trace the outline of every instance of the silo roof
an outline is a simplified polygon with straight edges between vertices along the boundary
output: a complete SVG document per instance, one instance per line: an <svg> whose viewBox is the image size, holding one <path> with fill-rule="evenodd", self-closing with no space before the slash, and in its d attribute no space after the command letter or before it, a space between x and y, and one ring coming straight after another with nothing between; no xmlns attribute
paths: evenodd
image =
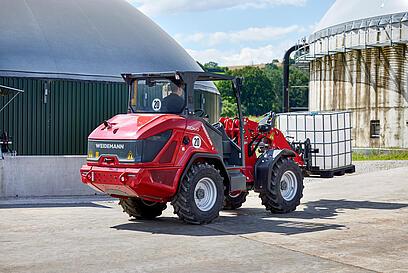
<svg viewBox="0 0 408 273"><path fill-rule="evenodd" d="M0 76L27 77L91 80L122 81L120 74L125 73L173 71L203 71L200 67L176 41L150 19L139 11L125 0L1 0L0 17ZM215 92L215 86L211 83L207 87Z"/></svg>
<svg viewBox="0 0 408 273"><path fill-rule="evenodd" d="M323 37L345 31L367 27L374 24L386 23L390 21L395 21L402 20L408 13L408 0L360 0L356 1L344 0L336 0L318 24L314 32L309 39L313 41L317 38Z"/></svg>

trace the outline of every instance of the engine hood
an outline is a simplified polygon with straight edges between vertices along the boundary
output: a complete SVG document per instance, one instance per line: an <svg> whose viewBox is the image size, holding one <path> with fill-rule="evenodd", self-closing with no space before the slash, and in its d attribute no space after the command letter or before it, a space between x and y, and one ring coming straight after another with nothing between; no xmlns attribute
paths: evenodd
<svg viewBox="0 0 408 273"><path fill-rule="evenodd" d="M144 139L168 130L179 129L185 130L186 124L186 119L178 115L170 114L122 114L113 117L107 121L109 125L107 128L103 122L89 135L89 139L102 140L108 139L129 140Z"/></svg>

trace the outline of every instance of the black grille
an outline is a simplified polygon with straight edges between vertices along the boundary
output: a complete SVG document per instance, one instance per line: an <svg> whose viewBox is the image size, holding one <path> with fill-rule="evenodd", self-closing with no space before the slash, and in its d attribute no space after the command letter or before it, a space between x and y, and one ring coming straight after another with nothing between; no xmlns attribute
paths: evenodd
<svg viewBox="0 0 408 273"><path fill-rule="evenodd" d="M121 141L117 140L113 141L107 140L88 140L88 161L98 161L101 156L115 156L122 162L140 162L142 157L142 141L138 140L134 140L130 141L126 140Z"/></svg>

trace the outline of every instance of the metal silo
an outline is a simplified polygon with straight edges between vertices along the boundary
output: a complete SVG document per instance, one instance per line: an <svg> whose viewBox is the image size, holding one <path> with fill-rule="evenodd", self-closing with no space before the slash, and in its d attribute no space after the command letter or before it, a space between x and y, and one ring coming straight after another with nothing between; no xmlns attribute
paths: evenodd
<svg viewBox="0 0 408 273"><path fill-rule="evenodd" d="M407 52L408 36L408 1L404 0L363 0L357 1L337 0L322 19L318 25L315 32L309 37L307 50L302 49L298 55L298 61L305 61L310 63L310 82L309 107L311 111L351 110L353 114L353 132L354 146L361 147L399 147L408 148L408 56Z"/></svg>
<svg viewBox="0 0 408 273"><path fill-rule="evenodd" d="M121 78L120 73L157 72L180 70L202 71L195 61L187 54L185 50L156 24L124 0L76 0L64 1L42 0L2 0L0 6L0 84L25 90L24 95L17 98L0 116L0 132L6 129L13 138L14 147L20 155L71 155L86 154L86 136L105 119L127 110L127 89ZM220 113L219 104L219 93L212 83L195 87L199 90L197 104L206 110L212 121L217 120Z"/></svg>

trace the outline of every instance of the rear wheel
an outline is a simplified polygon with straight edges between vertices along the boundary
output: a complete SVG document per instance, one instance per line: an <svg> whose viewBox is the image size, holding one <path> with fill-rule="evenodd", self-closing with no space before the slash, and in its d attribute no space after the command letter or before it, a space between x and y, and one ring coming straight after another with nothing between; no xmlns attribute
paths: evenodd
<svg viewBox="0 0 408 273"><path fill-rule="evenodd" d="M132 198L120 199L119 203L122 207L124 212L126 212L129 216L134 217L137 219L153 219L161 215L162 211L166 209L166 203L160 203L147 201L139 198L130 197Z"/></svg>
<svg viewBox="0 0 408 273"><path fill-rule="evenodd" d="M174 209L174 213L178 215L180 219L187 223L198 224L202 224L209 223L218 217L223 204L223 194L224 190L223 179L218 170L213 166L206 163L199 163L192 166L180 183L179 191L172 203Z"/></svg>
<svg viewBox="0 0 408 273"><path fill-rule="evenodd" d="M242 192L236 195L229 195L225 196L223 209L226 210L234 210L241 207L243 203L245 203L248 192Z"/></svg>
<svg viewBox="0 0 408 273"><path fill-rule="evenodd" d="M286 158L280 158L275 164L272 170L271 181L268 181L268 185L267 190L259 195L262 201L262 203L267 209L274 213L287 213L295 210L300 203L300 201L303 196L303 176L300 168L292 159Z"/></svg>

